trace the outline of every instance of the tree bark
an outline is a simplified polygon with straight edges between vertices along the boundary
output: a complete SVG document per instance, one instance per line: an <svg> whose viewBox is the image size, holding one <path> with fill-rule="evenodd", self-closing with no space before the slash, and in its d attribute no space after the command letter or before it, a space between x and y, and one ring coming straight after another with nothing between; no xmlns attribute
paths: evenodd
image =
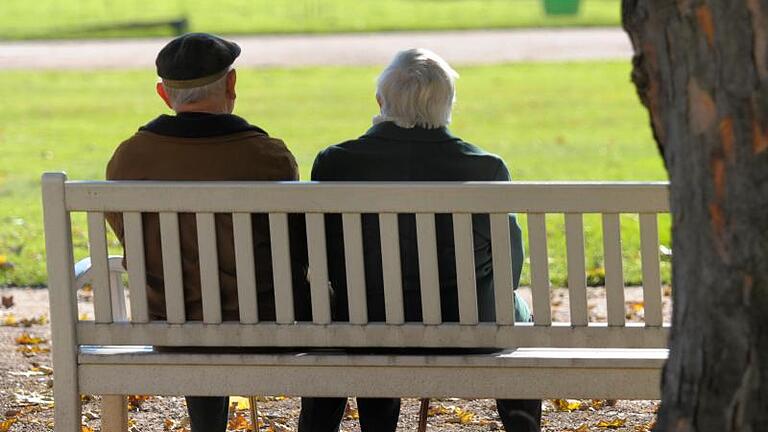
<svg viewBox="0 0 768 432"><path fill-rule="evenodd" d="M670 356L664 370L662 388L663 395L656 431L768 431L768 0L622 0L622 21L635 49L632 77L642 102L649 111L651 126L670 178L673 225L673 321L670 343Z"/></svg>

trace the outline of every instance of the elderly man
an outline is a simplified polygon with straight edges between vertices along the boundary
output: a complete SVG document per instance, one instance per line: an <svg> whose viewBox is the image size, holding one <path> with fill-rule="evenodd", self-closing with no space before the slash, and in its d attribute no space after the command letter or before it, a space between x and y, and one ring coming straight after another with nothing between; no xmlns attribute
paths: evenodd
<svg viewBox="0 0 768 432"><path fill-rule="evenodd" d="M299 175L295 159L282 141L271 137L263 130L232 114L236 98L236 72L231 66L240 53L240 47L234 43L209 34L194 33L181 36L168 43L159 53L156 60L157 72L161 80L156 87L157 94L177 115L161 115L145 125L118 147L108 165L106 175L108 180L203 180L208 181L297 180ZM186 319L202 320L201 284L198 258L195 216L191 214L180 214L179 219ZM222 314L224 320L239 320L232 221L231 215L215 215ZM160 226L157 214L144 214L143 219L149 312L152 319L162 320L166 317L160 232ZM273 289L269 252L270 248L268 222L265 215L253 215L253 236L256 260L259 316L262 320L273 320L275 315ZM228 410L227 397L186 397L193 432L225 432ZM301 258L302 245L294 245L297 263L293 273L297 275L296 288L304 287L301 275L305 258ZM123 244L123 224L119 214L110 214L107 219L118 237ZM296 294L297 299L306 298L307 294ZM291 236L300 242L302 236Z"/></svg>
<svg viewBox="0 0 768 432"><path fill-rule="evenodd" d="M374 125L360 138L329 147L317 155L312 172L312 179L324 181L507 181L511 178L503 160L450 134L446 126L450 123L455 94L454 82L458 75L443 59L428 50L410 49L399 53L379 77L376 97L381 113L373 119ZM458 301L452 223L449 215L438 215L436 220L441 306L444 321L458 321ZM489 219L487 215L474 215L473 220L475 243L475 258L479 312L481 321L495 321L494 296ZM385 317L378 219L366 215L363 220L365 270L369 316L372 321L384 321ZM401 215L399 220L406 321L421 321L416 229L413 215ZM327 219L329 275L335 294L335 309L339 320L346 320L347 302L341 222L337 214ZM337 431L344 412L346 398L304 398L298 431ZM362 431L395 431L400 407L400 399L357 399ZM537 400L500 400L496 403L506 431L535 431L540 423L541 403ZM509 215L514 261L514 286L518 285L523 259L521 232L514 215ZM524 301L517 296L517 319L530 320L530 313Z"/></svg>

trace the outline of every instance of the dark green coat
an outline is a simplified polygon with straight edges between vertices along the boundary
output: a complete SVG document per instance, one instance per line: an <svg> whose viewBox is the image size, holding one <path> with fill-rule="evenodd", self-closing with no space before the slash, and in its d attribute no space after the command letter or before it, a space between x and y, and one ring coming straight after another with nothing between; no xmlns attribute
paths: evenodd
<svg viewBox="0 0 768 432"><path fill-rule="evenodd" d="M318 154L312 170L312 181L510 181L510 175L502 159L460 139L451 135L447 129L400 128L390 121L373 126L360 138L329 147ZM458 321L458 305L452 221L450 215L439 215L436 219L438 255L443 321ZM404 297L406 304L406 321L421 321L417 244L414 215L399 215L399 225ZM384 301L378 220L375 216L368 215L363 217L363 235L369 319L375 321L384 321ZM478 300L480 307L480 320L494 321L493 274L491 256L490 225L488 215L473 215ZM327 217L329 276L335 292L335 312L337 319L347 319L348 315L342 234L340 216ZM518 286L523 260L523 248L520 229L514 215L509 215L513 261L514 285Z"/></svg>

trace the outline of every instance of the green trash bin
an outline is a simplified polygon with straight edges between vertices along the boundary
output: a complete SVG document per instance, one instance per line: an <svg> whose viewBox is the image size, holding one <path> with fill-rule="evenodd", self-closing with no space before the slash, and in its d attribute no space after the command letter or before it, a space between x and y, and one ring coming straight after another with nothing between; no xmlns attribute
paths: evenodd
<svg viewBox="0 0 768 432"><path fill-rule="evenodd" d="M547 15L575 15L579 13L580 0L544 0L544 10Z"/></svg>

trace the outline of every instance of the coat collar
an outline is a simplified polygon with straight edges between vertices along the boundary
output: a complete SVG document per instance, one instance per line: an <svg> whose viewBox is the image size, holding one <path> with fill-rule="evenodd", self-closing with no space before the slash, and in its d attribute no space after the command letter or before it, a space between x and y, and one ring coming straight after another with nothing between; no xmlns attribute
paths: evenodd
<svg viewBox="0 0 768 432"><path fill-rule="evenodd" d="M410 141L437 142L455 140L459 139L452 135L446 127L442 127L434 129L428 129L420 127L416 127L408 129L399 127L393 122L386 121L381 123L376 124L369 129L363 137L368 137L381 138L400 141Z"/></svg>
<svg viewBox="0 0 768 432"><path fill-rule="evenodd" d="M238 116L230 114L217 114L193 112L182 112L174 116L166 115L161 115L139 129L161 135L182 138L204 138L228 135L241 132L252 131L262 134L269 135L263 130L250 124L244 119Z"/></svg>

